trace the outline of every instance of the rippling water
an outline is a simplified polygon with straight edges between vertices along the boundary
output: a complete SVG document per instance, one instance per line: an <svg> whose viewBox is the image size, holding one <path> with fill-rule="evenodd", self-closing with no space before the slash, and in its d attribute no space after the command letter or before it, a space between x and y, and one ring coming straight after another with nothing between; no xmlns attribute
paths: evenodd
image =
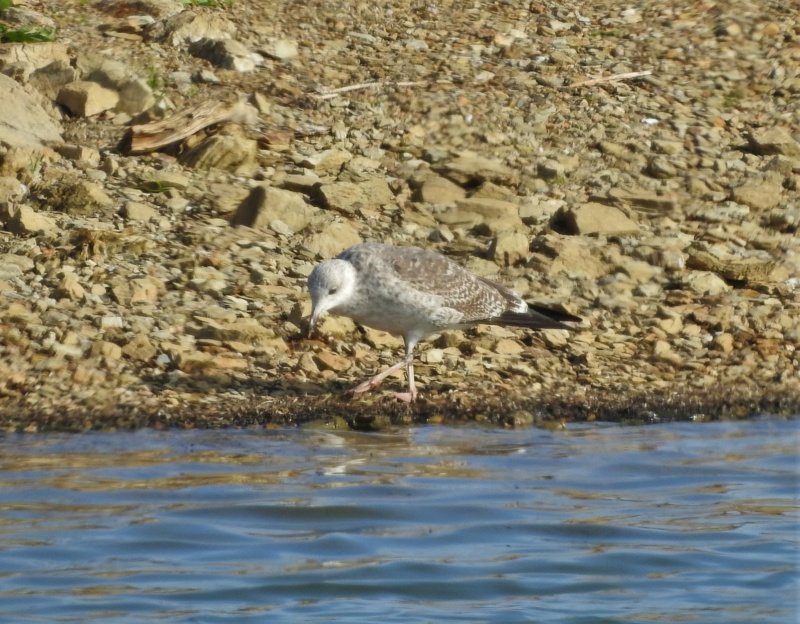
<svg viewBox="0 0 800 624"><path fill-rule="evenodd" d="M64 435L0 436L0 622L535 622L592 623L633 622L784 623L796 621L798 606L798 420L759 419L745 422L628 427L593 425L561 431L428 427L383 434L249 430Z"/></svg>

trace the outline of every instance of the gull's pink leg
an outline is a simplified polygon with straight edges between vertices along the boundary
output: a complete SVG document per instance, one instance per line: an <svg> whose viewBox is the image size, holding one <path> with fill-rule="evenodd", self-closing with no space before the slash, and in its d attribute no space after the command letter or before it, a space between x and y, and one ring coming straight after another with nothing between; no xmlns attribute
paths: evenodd
<svg viewBox="0 0 800 624"><path fill-rule="evenodd" d="M407 336L405 337L406 349L406 357L389 368L355 387L349 391L353 394L362 393L378 386L388 376L405 366L407 370L408 386L408 393L395 393L396 399L406 402L414 402L418 395L415 384L414 377L414 372L413 351L418 338L411 339Z"/></svg>
<svg viewBox="0 0 800 624"><path fill-rule="evenodd" d="M404 359L371 378L363 382L348 392L355 394L363 393L380 385L385 378L407 365L407 358Z"/></svg>
<svg viewBox="0 0 800 624"><path fill-rule="evenodd" d="M409 403L415 402L416 398L418 397L418 393L416 389L414 377L414 371L413 356L412 359L408 360L407 367L408 391L407 393L395 393L395 396L398 400Z"/></svg>

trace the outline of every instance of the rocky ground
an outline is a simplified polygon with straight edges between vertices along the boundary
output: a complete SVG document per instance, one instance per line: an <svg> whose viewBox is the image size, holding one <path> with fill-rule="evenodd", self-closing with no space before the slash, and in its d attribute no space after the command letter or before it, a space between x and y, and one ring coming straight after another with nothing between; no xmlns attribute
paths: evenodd
<svg viewBox="0 0 800 624"><path fill-rule="evenodd" d="M800 12L795 2L574 0L566 2L328 1L29 0L0 12L5 29L57 29L54 41L0 43L0 428L25 431L307 423L336 427L379 428L391 423L477 420L509 426L590 419L643 421L800 413ZM402 377L387 382L385 390L351 400L341 392L399 357L401 340L330 317L311 340L302 331L309 308L304 281L316 262L362 240L433 248L541 303L554 304L585 319L576 331L531 333L494 327L448 333L420 346L417 371L423 397L415 406L398 405L387 391L403 388Z"/></svg>

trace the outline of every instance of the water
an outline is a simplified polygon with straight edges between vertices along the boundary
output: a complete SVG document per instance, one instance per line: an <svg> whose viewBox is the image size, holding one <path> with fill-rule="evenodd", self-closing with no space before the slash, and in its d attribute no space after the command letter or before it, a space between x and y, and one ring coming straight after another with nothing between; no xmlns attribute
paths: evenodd
<svg viewBox="0 0 800 624"><path fill-rule="evenodd" d="M429 427L384 434L251 430L19 436L0 437L0 622L208 623L227 622L547 622L591 624L622 622L784 623L796 621L798 609L798 421L759 419L744 422L627 427L593 424L559 431Z"/></svg>

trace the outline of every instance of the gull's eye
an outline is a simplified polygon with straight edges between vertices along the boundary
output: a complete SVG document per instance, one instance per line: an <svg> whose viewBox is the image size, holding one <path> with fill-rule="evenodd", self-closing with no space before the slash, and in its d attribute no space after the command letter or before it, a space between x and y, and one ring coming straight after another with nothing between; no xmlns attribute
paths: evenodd
<svg viewBox="0 0 800 624"><path fill-rule="evenodd" d="M328 294L333 295L337 293L339 288L333 287L329 289Z"/></svg>

